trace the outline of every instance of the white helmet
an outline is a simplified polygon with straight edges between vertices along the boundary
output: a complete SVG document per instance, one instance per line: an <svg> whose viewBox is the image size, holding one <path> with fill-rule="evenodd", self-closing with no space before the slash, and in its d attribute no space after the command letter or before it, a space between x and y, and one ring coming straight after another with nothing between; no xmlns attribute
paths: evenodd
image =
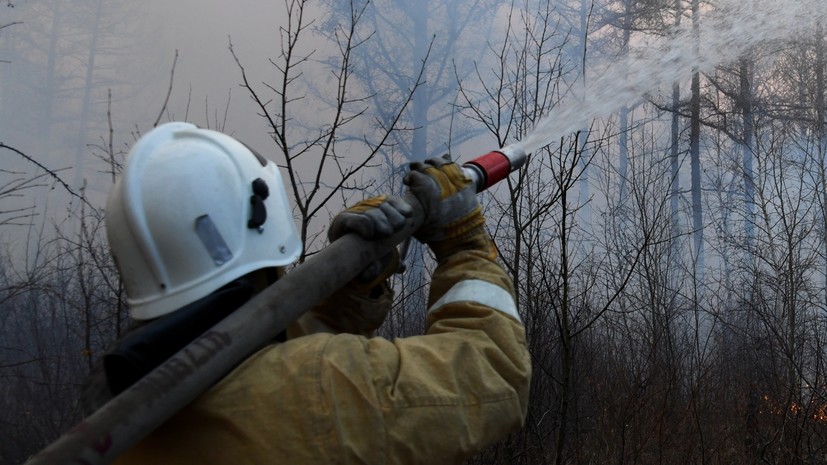
<svg viewBox="0 0 827 465"><path fill-rule="evenodd" d="M110 196L107 207L106 228L111 251L124 283L132 317L141 320L156 318L176 310L209 294L226 284L254 270L291 264L298 258L302 249L278 168L233 138L215 131L200 129L191 124L178 122L161 125L140 138L132 148L121 177Z"/></svg>

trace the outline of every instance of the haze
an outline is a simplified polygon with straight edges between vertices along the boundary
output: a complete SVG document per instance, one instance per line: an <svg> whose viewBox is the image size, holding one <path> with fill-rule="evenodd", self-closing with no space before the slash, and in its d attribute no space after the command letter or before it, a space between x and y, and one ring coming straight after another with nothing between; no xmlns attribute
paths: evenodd
<svg viewBox="0 0 827 465"><path fill-rule="evenodd" d="M401 193L405 163L450 152L461 161L520 140L534 152L525 167L479 196L501 260L513 279L534 370L526 427L471 463L717 463L820 463L827 452L827 243L827 42L823 0L558 0L552 1L442 0L307 1L302 34L288 58L282 51L296 31L300 1L8 0L0 5L0 155L0 400L0 462L19 463L81 419L77 393L85 377L130 323L123 287L108 253L104 228L106 195L131 144L158 121L185 120L234 135L280 164L305 248L302 260L326 245L325 230L331 216L355 200L381 193ZM390 338L420 334L425 328L429 274L434 264L425 248L413 246L405 272L391 279L397 298L380 334ZM230 39L254 94L242 87L242 72L228 49ZM172 93L164 106L176 53Z"/></svg>

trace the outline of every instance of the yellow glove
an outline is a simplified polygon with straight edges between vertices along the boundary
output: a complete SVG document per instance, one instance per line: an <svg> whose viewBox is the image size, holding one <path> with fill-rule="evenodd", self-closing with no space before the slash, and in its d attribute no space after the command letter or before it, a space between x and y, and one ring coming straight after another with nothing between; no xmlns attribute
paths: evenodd
<svg viewBox="0 0 827 465"><path fill-rule="evenodd" d="M328 238L331 243L347 233L355 233L367 240L379 239L390 236L402 229L413 212L412 207L400 197L383 195L363 200L335 216L328 230ZM366 293L374 291L374 288L391 276L399 267L399 254L394 248L390 253L373 262L347 286Z"/></svg>
<svg viewBox="0 0 827 465"><path fill-rule="evenodd" d="M328 238L331 243L347 233L356 233L366 240L372 240L387 237L400 230L406 223L413 211L411 206L400 197L383 195L363 200L335 216L328 230Z"/></svg>
<svg viewBox="0 0 827 465"><path fill-rule="evenodd" d="M391 307L393 294L386 281L399 267L399 254L395 248L389 253L372 263L354 279L301 318L288 332L288 337L295 337L316 332L350 333L368 336L383 323ZM413 213L412 207L398 196L380 196L364 200L336 215L332 221L328 230L328 237L331 243L348 233L355 233L368 240L384 238L392 235L406 225L408 219Z"/></svg>
<svg viewBox="0 0 827 465"><path fill-rule="evenodd" d="M373 297L346 286L335 293L302 317L288 329L288 339L319 332L356 334L370 337L385 320L392 305L393 293L386 283L382 282L373 289L381 289L377 297Z"/></svg>
<svg viewBox="0 0 827 465"><path fill-rule="evenodd" d="M429 245L439 260L459 251L471 248L483 249L490 254L495 254L490 239L484 229L485 220L476 197L476 191L470 180L463 173L459 165L451 161L450 154L427 160L422 163L414 163L410 165L411 172L405 177L404 182L421 203L426 213L426 220L414 236L420 241Z"/></svg>

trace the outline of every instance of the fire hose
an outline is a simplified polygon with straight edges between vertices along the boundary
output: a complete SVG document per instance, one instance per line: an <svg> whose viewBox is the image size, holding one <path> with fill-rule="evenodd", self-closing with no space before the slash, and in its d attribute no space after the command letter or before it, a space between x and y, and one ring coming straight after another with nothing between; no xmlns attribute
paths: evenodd
<svg viewBox="0 0 827 465"><path fill-rule="evenodd" d="M409 193L403 198L414 207L414 213L404 228L395 235L379 241L367 241L355 234L346 235L319 252L271 285L80 423L29 460L25 464L110 464L116 457L132 447L225 376L244 360L263 347L290 324L356 276L373 261L410 237L424 223L425 213L415 197ZM529 155L519 146L513 145L483 155L463 164L463 170L480 192L494 185L525 164Z"/></svg>

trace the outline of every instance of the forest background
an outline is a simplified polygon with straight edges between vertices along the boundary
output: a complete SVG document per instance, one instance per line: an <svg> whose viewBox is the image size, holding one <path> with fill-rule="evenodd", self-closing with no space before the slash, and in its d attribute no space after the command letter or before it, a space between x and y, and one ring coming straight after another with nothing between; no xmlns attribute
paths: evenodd
<svg viewBox="0 0 827 465"><path fill-rule="evenodd" d="M308 256L324 246L324 231L332 215L356 200L379 193L400 192L405 163L449 152L461 161L526 138L543 116L594 90L590 82L627 84L637 59L682 30L698 31L732 1L668 0L417 0L287 0L269 3L253 1L6 0L0 4L0 403L0 464L20 463L80 420L78 393L84 378L103 352L130 325L122 287L108 254L103 227L105 200L132 142L161 121L185 120L238 137L279 164L283 170ZM529 164L480 198L504 265L513 277L535 369L526 427L469 462L482 464L611 463L824 463L827 458L827 165L825 39L817 1L801 2L814 7L810 18L718 64L720 50L696 48L716 64L664 82L662 69L652 67L646 92L587 114L581 130L548 135L550 144L533 152ZM413 248L405 274L394 277L395 302L381 335L392 337L421 333L431 259L422 247Z"/></svg>

